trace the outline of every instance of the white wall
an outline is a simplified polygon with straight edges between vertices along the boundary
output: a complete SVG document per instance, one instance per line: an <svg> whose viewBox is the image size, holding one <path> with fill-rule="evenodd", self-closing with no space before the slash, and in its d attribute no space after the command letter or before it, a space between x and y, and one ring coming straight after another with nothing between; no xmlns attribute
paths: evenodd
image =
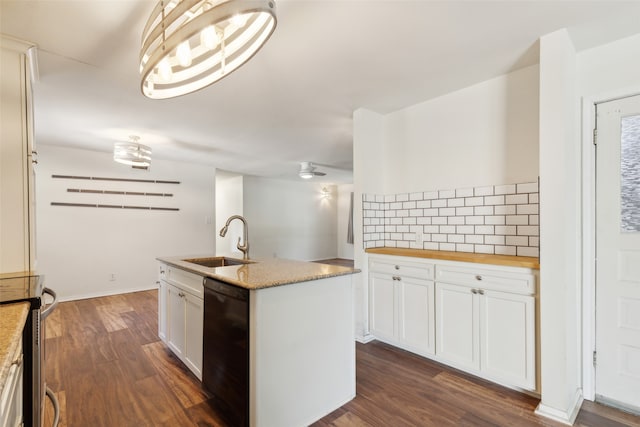
<svg viewBox="0 0 640 427"><path fill-rule="evenodd" d="M349 212L350 208L351 194L353 190L353 184L345 184L337 186L337 257L345 259L353 259L354 253L354 243L347 243L347 236ZM354 204L356 203L355 196L354 198Z"/></svg>
<svg viewBox="0 0 640 427"><path fill-rule="evenodd" d="M540 272L540 345L541 363L540 370L542 400L536 412L572 424L582 400L580 374L580 328L579 321L581 297L580 288L582 262L581 257L581 158L579 124L580 105L577 95L577 73L575 48L566 30L559 30L540 39L540 239L541 243Z"/></svg>
<svg viewBox="0 0 640 427"><path fill-rule="evenodd" d="M262 178L253 176L245 176L243 200L244 215L249 225L250 254L252 258L269 258L274 257L298 260L315 260L337 257L337 200L336 187L320 183ZM322 198L321 190L325 186L330 192L330 198Z"/></svg>
<svg viewBox="0 0 640 427"><path fill-rule="evenodd" d="M111 153L107 153L40 145L37 172L36 200L38 271L45 275L47 286L57 291L61 299L73 299L154 288L157 275L156 256L166 256L213 253L216 249L213 224L215 168L153 159L150 172L137 170L113 162ZM96 203L103 203L174 207L180 208L179 212L119 209L51 206L51 202ZM157 191L174 193L173 197L114 196L67 193L67 188L102 189L113 189L129 191ZM52 174L180 181L180 185L168 185L56 179L51 178ZM116 280L110 280L113 273Z"/></svg>
<svg viewBox="0 0 640 427"><path fill-rule="evenodd" d="M237 257L242 257L243 254L237 248L238 238L242 238L243 234L243 226L240 220L233 220L225 237L220 237L219 232L225 224L228 218L233 215L243 215L243 194L244 188L242 175L216 170L215 214L216 218L216 254L221 255Z"/></svg>
<svg viewBox="0 0 640 427"><path fill-rule="evenodd" d="M387 178L383 190L384 194L473 187L477 186L536 181L538 176L538 66L531 66L413 106L393 113L386 116L385 143L389 152Z"/></svg>

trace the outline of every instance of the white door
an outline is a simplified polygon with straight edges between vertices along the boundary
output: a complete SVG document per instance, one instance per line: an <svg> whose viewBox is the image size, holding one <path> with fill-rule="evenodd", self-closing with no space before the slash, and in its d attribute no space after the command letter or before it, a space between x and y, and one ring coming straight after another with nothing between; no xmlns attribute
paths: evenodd
<svg viewBox="0 0 640 427"><path fill-rule="evenodd" d="M597 353L596 376L596 400L640 412L640 96L635 96L596 105L597 111L596 218L596 349Z"/></svg>
<svg viewBox="0 0 640 427"><path fill-rule="evenodd" d="M434 282L421 279L409 278L403 278L398 283L398 301L399 305L398 328L398 340L406 347L421 354L435 354L435 323Z"/></svg>
<svg viewBox="0 0 640 427"><path fill-rule="evenodd" d="M479 323L478 300L470 287L441 283L436 283L436 356L458 367L476 370L480 370L479 339Z"/></svg>

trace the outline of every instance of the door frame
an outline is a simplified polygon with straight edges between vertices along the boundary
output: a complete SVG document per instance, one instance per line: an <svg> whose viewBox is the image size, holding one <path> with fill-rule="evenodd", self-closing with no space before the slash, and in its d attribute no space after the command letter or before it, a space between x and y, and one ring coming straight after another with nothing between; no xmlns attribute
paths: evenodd
<svg viewBox="0 0 640 427"><path fill-rule="evenodd" d="M595 380L595 367L593 363L593 355L596 348L596 262L595 258L596 244L596 151L594 143L594 130L596 126L596 105L602 103L633 96L640 95L640 86L633 86L591 96L582 96L581 101L581 112L582 122L581 126L582 164L582 289L582 381L583 397L594 402L596 389Z"/></svg>

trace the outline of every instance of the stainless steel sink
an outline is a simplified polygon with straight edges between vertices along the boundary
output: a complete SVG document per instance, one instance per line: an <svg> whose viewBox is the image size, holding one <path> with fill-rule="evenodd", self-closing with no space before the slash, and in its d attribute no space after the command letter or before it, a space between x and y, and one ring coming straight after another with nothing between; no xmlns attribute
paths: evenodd
<svg viewBox="0 0 640 427"><path fill-rule="evenodd" d="M230 266L247 264L254 263L251 261L226 257L220 256L222 257L213 257L201 258L185 259L181 261L197 264L201 266L213 268L218 267Z"/></svg>

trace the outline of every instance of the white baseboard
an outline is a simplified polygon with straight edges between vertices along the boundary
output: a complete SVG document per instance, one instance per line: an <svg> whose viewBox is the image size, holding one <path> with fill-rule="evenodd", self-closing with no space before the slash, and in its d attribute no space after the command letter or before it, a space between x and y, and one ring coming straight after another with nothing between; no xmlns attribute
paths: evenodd
<svg viewBox="0 0 640 427"><path fill-rule="evenodd" d="M360 343L365 344L375 340L375 338L374 336L370 334L365 334L367 335L356 335L355 340Z"/></svg>
<svg viewBox="0 0 640 427"><path fill-rule="evenodd" d="M578 388L574 397L572 405L565 411L548 406L541 402L538 406L535 411L536 414L562 423L568 425L573 425L582 405L583 401L582 391Z"/></svg>
<svg viewBox="0 0 640 427"><path fill-rule="evenodd" d="M84 294L68 296L60 297L59 300L60 302L80 300L94 298L109 296L120 294L124 294L157 289L157 286L146 286L148 287L120 289Z"/></svg>

